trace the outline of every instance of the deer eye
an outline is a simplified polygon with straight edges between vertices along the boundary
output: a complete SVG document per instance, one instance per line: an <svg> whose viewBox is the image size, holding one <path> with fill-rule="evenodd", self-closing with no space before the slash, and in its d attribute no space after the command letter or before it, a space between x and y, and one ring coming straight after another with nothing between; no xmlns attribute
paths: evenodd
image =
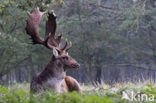
<svg viewBox="0 0 156 103"><path fill-rule="evenodd" d="M68 57L63 57L64 60L68 60Z"/></svg>

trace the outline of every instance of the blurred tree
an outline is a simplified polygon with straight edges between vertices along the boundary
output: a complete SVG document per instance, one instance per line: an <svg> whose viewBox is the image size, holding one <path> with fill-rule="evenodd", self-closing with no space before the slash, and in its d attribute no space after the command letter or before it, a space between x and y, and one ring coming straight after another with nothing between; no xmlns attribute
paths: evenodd
<svg viewBox="0 0 156 103"><path fill-rule="evenodd" d="M64 37L69 39L74 44L70 52L73 57L80 62L81 68L77 72L73 71L67 72L71 75L75 77L81 81L86 82L94 83L94 81L101 83L102 79L110 81L113 80L119 81L122 78L126 80L126 73L133 73L132 75L127 77L133 78L135 74L132 70L138 71L135 69L142 69L142 71L147 69L153 71L156 66L156 35L155 37L156 30L155 26L156 22L156 10L155 8L156 4L155 0L98 0L31 0L1 0L0 5L0 72L0 78L14 69L16 71L22 68L21 73L26 70L28 73L24 72L26 77L22 78L29 78L28 81L34 73L43 69L52 55L51 51L50 51L43 47L37 45L33 46L30 44L29 36L26 35L24 29L25 27L26 11L31 11L38 6L42 12L43 11L54 10L58 18L57 34L63 33ZM45 22L47 18L44 17L41 23L39 32L43 38ZM120 70L121 66L126 70ZM125 74L120 75L123 71Z"/></svg>

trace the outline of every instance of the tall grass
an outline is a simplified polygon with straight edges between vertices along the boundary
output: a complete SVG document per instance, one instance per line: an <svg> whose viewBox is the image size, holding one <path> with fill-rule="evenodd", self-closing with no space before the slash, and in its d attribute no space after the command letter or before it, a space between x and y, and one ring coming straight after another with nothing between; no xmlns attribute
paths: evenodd
<svg viewBox="0 0 156 103"><path fill-rule="evenodd" d="M82 85L83 89L83 93L79 94L75 92L69 93L64 93L60 94L49 91L46 91L41 93L35 94L31 94L29 89L29 85L28 83L18 84L11 85L7 87L1 86L0 87L0 103L132 103L142 103L140 102L149 103L156 103L156 100L154 101L151 102L147 100L139 101L140 100L135 101L125 100L127 99L122 99L123 94L123 90L124 91L131 93L128 91L132 91L137 94L138 93L147 94L149 97L151 93L155 98L156 99L156 84L152 83L149 84L148 82L141 83L132 83L128 82L130 83L122 83L124 84L116 83L115 85L111 86L104 84L97 86L99 87L94 87L90 85Z"/></svg>

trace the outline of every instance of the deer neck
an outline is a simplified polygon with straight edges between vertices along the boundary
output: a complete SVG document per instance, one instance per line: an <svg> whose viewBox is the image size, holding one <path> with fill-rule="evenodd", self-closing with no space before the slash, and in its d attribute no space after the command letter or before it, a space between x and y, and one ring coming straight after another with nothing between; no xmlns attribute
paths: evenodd
<svg viewBox="0 0 156 103"><path fill-rule="evenodd" d="M66 74L66 72L64 70L63 65L58 61L60 60L56 60L52 59L48 64L44 70L42 70L44 71L40 73L39 77L43 83L44 82L45 82L52 79L57 79L55 80L62 81L63 80Z"/></svg>

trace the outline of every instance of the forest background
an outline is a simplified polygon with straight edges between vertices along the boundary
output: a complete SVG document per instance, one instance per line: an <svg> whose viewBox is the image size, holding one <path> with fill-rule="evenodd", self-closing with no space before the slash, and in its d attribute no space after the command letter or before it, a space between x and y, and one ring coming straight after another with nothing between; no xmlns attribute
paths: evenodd
<svg viewBox="0 0 156 103"><path fill-rule="evenodd" d="M28 35L26 35L25 28L27 15L26 11L32 11L34 8L39 7L41 11L49 10L53 10L57 16L57 33L58 35L62 33L65 38L72 42L73 46L69 52L71 56L77 60L81 65L79 70L68 71L67 74L72 76L82 83L93 83L91 84L103 83L112 84L117 82L138 81L142 81L149 80L156 81L156 12L156 0L0 0L0 84L8 84L16 82L20 83L23 82L30 82L33 75L38 72L41 72L45 67L52 56L52 51L50 51L44 47L39 45L32 45ZM44 37L46 16L45 15L41 22L40 27L40 33L43 38Z"/></svg>

